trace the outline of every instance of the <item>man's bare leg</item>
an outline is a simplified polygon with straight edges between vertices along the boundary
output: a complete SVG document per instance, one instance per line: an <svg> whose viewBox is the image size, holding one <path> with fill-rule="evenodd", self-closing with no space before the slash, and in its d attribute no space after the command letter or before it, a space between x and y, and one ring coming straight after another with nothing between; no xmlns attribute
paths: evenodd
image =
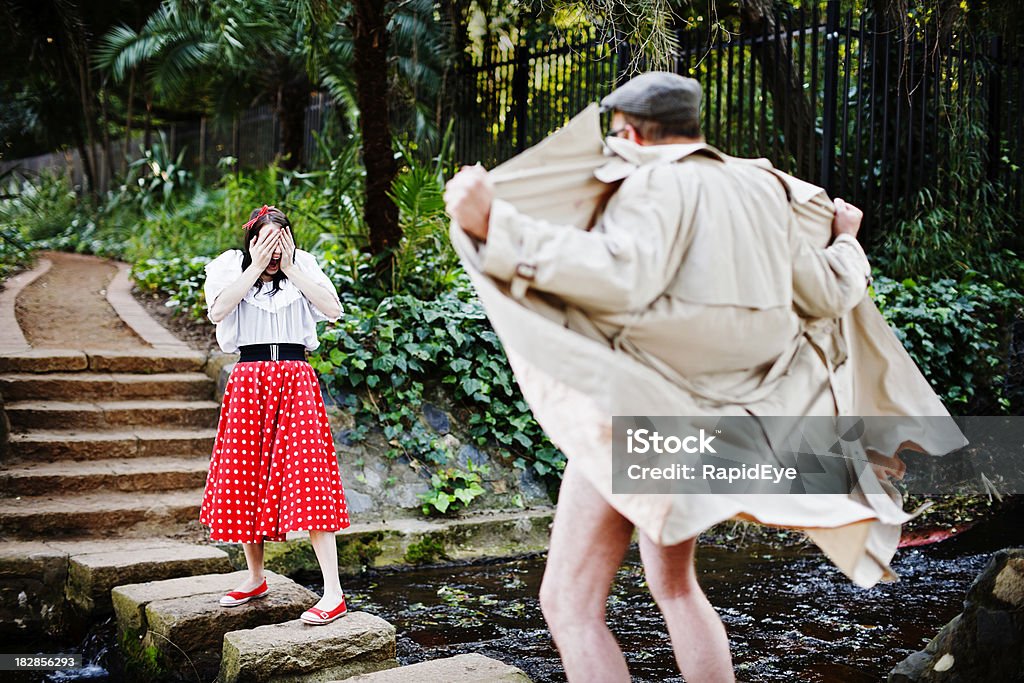
<svg viewBox="0 0 1024 683"><path fill-rule="evenodd" d="M673 546L659 546L641 532L639 543L648 586L666 621L678 666L685 679L702 683L732 683L735 679L727 635L724 625L697 582L694 560L695 538Z"/></svg>
<svg viewBox="0 0 1024 683"><path fill-rule="evenodd" d="M541 607L561 656L568 680L590 683L626 682L630 680L625 659L605 620L605 607L612 581L630 543L633 526L607 503L581 472L570 463L564 473L552 532L547 564L540 592Z"/></svg>

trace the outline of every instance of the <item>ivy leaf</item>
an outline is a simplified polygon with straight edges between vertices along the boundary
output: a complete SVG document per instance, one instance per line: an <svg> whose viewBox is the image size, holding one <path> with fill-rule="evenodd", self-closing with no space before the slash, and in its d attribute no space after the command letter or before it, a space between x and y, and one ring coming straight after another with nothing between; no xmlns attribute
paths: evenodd
<svg viewBox="0 0 1024 683"><path fill-rule="evenodd" d="M472 396L478 392L482 388L482 384L479 380L469 377L463 377L460 384L462 390L467 396Z"/></svg>

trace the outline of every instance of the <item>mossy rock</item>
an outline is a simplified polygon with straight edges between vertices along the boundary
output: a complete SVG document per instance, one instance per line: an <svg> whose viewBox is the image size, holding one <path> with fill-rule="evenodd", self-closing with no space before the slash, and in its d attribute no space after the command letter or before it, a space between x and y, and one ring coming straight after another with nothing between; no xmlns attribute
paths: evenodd
<svg viewBox="0 0 1024 683"><path fill-rule="evenodd" d="M406 550L404 558L407 563L415 565L436 563L442 560L448 559L444 538L442 534L437 533L435 534L427 534L418 542L410 544Z"/></svg>
<svg viewBox="0 0 1024 683"><path fill-rule="evenodd" d="M291 577L310 571L319 572L319 564L314 550L308 539L297 539L284 542L268 542L264 544L264 567L279 574Z"/></svg>
<svg viewBox="0 0 1024 683"><path fill-rule="evenodd" d="M166 672L162 666L159 649L154 644L148 644L143 633L135 629L129 629L120 633L119 641L124 665L125 675L132 681L147 681L160 680L166 677Z"/></svg>
<svg viewBox="0 0 1024 683"><path fill-rule="evenodd" d="M340 535L335 538L338 551L338 564L340 570L355 573L360 571L365 567L373 566L374 560L384 552L381 543L384 537L384 532L377 532L355 535Z"/></svg>

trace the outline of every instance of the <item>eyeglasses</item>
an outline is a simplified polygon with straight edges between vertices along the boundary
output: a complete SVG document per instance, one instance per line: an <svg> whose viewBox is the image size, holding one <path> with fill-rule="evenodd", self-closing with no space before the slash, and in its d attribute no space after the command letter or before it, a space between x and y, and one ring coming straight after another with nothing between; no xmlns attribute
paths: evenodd
<svg viewBox="0 0 1024 683"><path fill-rule="evenodd" d="M619 137L623 133L627 131L627 125L619 128L610 130L606 132L606 137Z"/></svg>

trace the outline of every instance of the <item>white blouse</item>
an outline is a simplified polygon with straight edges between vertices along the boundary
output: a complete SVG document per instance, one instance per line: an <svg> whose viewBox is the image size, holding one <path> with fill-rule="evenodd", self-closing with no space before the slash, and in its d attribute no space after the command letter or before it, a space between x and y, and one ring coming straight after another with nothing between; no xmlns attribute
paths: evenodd
<svg viewBox="0 0 1024 683"><path fill-rule="evenodd" d="M289 279L280 282L280 290L272 295L273 283L264 282L258 292L252 286L235 309L216 325L216 336L221 349L227 353L237 353L242 345L273 343L290 343L303 344L309 351L319 347L316 329L316 322L337 319L329 317L315 307ZM208 311L220 293L242 275L243 251L234 249L223 253L205 266L206 276L204 291ZM320 267L313 255L303 250L296 250L295 265L304 273L338 297L336 288Z"/></svg>

